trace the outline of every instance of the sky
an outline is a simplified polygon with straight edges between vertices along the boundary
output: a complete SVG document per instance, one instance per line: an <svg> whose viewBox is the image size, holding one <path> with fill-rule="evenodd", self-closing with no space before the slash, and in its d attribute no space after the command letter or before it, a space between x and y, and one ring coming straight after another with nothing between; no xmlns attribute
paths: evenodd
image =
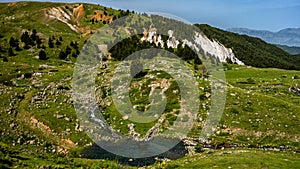
<svg viewBox="0 0 300 169"><path fill-rule="evenodd" d="M247 28L259 30L267 30L275 32L285 28L300 28L300 0L84 0L71 0L67 1L59 0L48 0L46 1L65 2L82 2L98 4L118 9L127 9L139 12L159 12L174 15L190 22L191 23L205 23L222 29L233 28Z"/></svg>

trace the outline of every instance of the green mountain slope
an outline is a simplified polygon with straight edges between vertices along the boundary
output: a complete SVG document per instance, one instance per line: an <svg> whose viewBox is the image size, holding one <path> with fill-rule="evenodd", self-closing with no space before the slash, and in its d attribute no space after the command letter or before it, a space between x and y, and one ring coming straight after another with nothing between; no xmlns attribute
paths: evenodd
<svg viewBox="0 0 300 169"><path fill-rule="evenodd" d="M250 65L256 67L263 67L261 68L270 67L288 69L300 69L300 58L291 55L279 48L274 45L269 44L265 42L258 38L250 37L245 35L241 35L221 30L221 29L214 28L208 25L199 25L195 25L200 28L210 39L214 39L225 45L227 47L232 49L237 58L244 62L246 65Z"/></svg>
<svg viewBox="0 0 300 169"><path fill-rule="evenodd" d="M82 47L88 38L98 29L112 20L131 13L128 11L116 10L97 5L85 4L71 4L26 2L0 3L0 104L0 168L137 168L133 166L150 165L145 168L193 168L201 166L209 168L217 166L244 168L254 167L259 168L269 168L281 166L285 168L297 168L299 159L299 138L300 100L298 95L288 90L289 86L300 87L299 71L270 68L261 68L224 64L228 89L226 106L221 122L209 142L204 144L197 142L206 114L209 109L211 92L209 81L202 65L195 64L196 60L188 60L184 63L194 70L194 75L199 83L199 93L194 93L201 98L199 118L188 136L192 146L184 146L180 151L176 149L168 154L172 157L179 154L185 154L190 147L194 154L175 160L170 161L162 158L169 156L146 159L132 159L124 158L102 151L94 151L93 141L88 137L80 126L73 104L71 85L74 63ZM290 60L291 56L279 49L260 40L225 32L205 25L198 25L210 38L214 38L228 47L232 48L239 59L250 65L260 67L276 67L281 64L288 69L297 68L297 62ZM178 99L178 86L167 73L146 70L139 76L133 79L130 94L133 104L141 111L145 110L149 105L148 95L151 89L149 84L168 84L165 94L168 99L166 118L161 128L163 129L173 123L180 105ZM123 119L111 102L110 91L110 81L115 67L121 62L116 58L105 60L105 65L99 71L96 83L102 85L97 92L104 102L99 103L103 107L105 119L110 122L114 128L125 134L129 134L129 120ZM49 10L56 8L65 12L71 17L64 22L49 17ZM136 124L136 131L144 136L154 123ZM236 158L241 161L236 163ZM296 60L300 56L294 56Z"/></svg>
<svg viewBox="0 0 300 169"><path fill-rule="evenodd" d="M294 46L290 47L292 46L280 45L275 45L278 47L284 50L289 53L294 55L299 54L300 54L300 47L296 47Z"/></svg>

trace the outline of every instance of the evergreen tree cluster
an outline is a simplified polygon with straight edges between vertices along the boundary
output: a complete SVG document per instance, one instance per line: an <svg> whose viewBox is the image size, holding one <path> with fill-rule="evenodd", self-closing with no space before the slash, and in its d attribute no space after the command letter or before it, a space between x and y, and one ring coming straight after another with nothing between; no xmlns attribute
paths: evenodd
<svg viewBox="0 0 300 169"><path fill-rule="evenodd" d="M139 51L143 49L156 48L161 48L152 43L144 41L142 42L140 41L141 37L141 35L136 35L131 37L130 37L123 40L119 42L114 46L111 48L109 52L111 53L112 57L116 59L117 60L123 60L127 57L135 52ZM194 60L195 65L196 64L202 64L202 63L197 54L190 48L188 46L182 47L182 43L180 43L176 49L172 48L169 48L165 47L166 50L176 55L182 59L186 61L190 60Z"/></svg>
<svg viewBox="0 0 300 169"><path fill-rule="evenodd" d="M126 16L127 16L133 13L134 15L135 12L134 11L130 12L129 10L119 10L120 12L116 17L116 18L120 18Z"/></svg>
<svg viewBox="0 0 300 169"><path fill-rule="evenodd" d="M23 32L21 36L21 42L25 43L24 44L24 49L28 49L35 46L38 48L41 48L42 41L40 37L37 34L37 32L34 28L31 34L27 31Z"/></svg>
<svg viewBox="0 0 300 169"><path fill-rule="evenodd" d="M30 32L31 31L26 31L22 33L20 39L13 37L14 36L10 37L10 38L8 42L7 55L10 56L14 56L16 55L14 51L21 51L23 47L23 49L29 49L33 47L39 48L43 48L44 50L44 46L42 46L42 39L37 35L37 31L34 29ZM8 59L4 57L4 61L8 61ZM2 51L1 52L5 51L1 48Z"/></svg>
<svg viewBox="0 0 300 169"><path fill-rule="evenodd" d="M63 40L61 36L59 38L55 38L55 36L51 36L53 37L49 37L48 42L48 47L50 48L54 48L56 44L56 47L58 47L62 44Z"/></svg>
<svg viewBox="0 0 300 169"><path fill-rule="evenodd" d="M80 52L79 51L79 47L77 42L75 41L76 42L71 41L70 44L71 45L66 46L65 50L61 50L59 54L59 58L63 60L67 59L67 58L71 53L71 55L73 58L77 58L77 56L78 56Z"/></svg>

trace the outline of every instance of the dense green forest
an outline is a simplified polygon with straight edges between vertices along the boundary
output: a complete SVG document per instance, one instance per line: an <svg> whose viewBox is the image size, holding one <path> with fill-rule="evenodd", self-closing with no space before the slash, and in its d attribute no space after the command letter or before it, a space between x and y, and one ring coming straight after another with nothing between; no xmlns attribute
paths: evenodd
<svg viewBox="0 0 300 169"><path fill-rule="evenodd" d="M276 44L276 46L289 53L293 55L295 55L300 54L300 47L292 46L280 45Z"/></svg>
<svg viewBox="0 0 300 169"><path fill-rule="evenodd" d="M232 49L236 57L247 65L264 68L271 67L275 68L290 69L300 69L300 57L292 55L275 46L276 45L269 44L258 38L250 37L246 35L241 35L234 33L229 32L203 24L196 24L197 27L202 30L204 34L208 36L208 38L217 40L218 41L227 47Z"/></svg>

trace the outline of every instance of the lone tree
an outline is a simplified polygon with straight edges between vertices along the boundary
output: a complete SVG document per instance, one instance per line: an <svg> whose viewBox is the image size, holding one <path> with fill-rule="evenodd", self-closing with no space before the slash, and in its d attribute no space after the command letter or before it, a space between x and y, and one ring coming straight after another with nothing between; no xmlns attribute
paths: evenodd
<svg viewBox="0 0 300 169"><path fill-rule="evenodd" d="M49 48L54 48L54 43L51 37L49 37L48 44Z"/></svg>
<svg viewBox="0 0 300 169"><path fill-rule="evenodd" d="M41 37L40 39L38 35L36 38L36 40L37 48L41 48L42 42Z"/></svg>
<svg viewBox="0 0 300 169"><path fill-rule="evenodd" d="M13 37L11 37L9 41L10 48L11 47L18 47L19 45L19 44L18 40Z"/></svg>
<svg viewBox="0 0 300 169"><path fill-rule="evenodd" d="M59 58L63 60L67 58L67 57L66 53L62 50L61 52L60 50L59 57Z"/></svg>
<svg viewBox="0 0 300 169"><path fill-rule="evenodd" d="M65 50L65 54L67 55L71 54L72 50L68 45Z"/></svg>
<svg viewBox="0 0 300 169"><path fill-rule="evenodd" d="M45 51L43 50L42 49L39 53L39 59L42 60L47 60L48 59Z"/></svg>
<svg viewBox="0 0 300 169"><path fill-rule="evenodd" d="M60 46L61 44L61 42L57 39L55 43L56 46Z"/></svg>
<svg viewBox="0 0 300 169"><path fill-rule="evenodd" d="M9 41L9 44L11 48L15 48L16 51L21 51L22 50L19 46L19 40L12 37L11 37Z"/></svg>
<svg viewBox="0 0 300 169"><path fill-rule="evenodd" d="M33 29L32 34L31 33L30 38L34 41L38 40L36 39L38 38L36 29Z"/></svg>
<svg viewBox="0 0 300 169"><path fill-rule="evenodd" d="M11 46L8 50L8 56L14 56L15 55Z"/></svg>
<svg viewBox="0 0 300 169"><path fill-rule="evenodd" d="M202 62L198 56L196 55L194 59L194 64L199 65L203 64L202 63Z"/></svg>
<svg viewBox="0 0 300 169"><path fill-rule="evenodd" d="M7 57L4 57L3 60L3 62L8 62L8 61Z"/></svg>

